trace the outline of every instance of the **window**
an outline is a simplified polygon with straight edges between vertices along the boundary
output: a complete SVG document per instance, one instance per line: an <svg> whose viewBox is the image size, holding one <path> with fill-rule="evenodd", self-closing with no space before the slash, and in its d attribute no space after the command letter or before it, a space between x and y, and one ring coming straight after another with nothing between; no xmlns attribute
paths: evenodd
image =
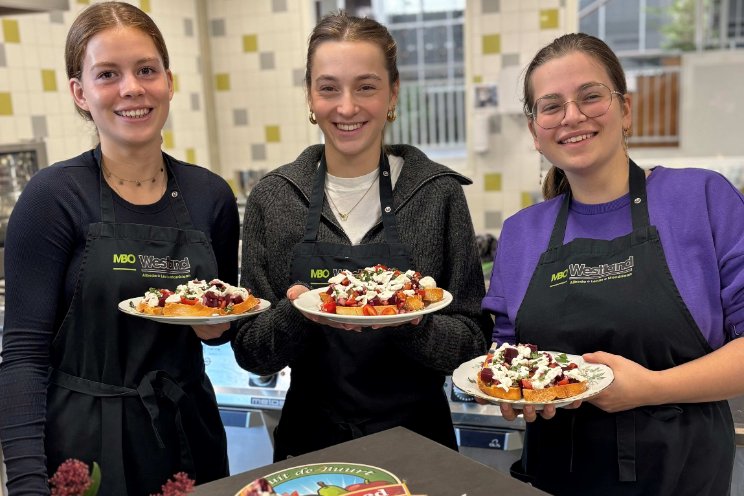
<svg viewBox="0 0 744 496"><path fill-rule="evenodd" d="M398 64L401 80L398 120L388 127L387 143L405 142L421 147L428 151L465 149L464 30L463 31L465 0L378 0L375 10L381 22L386 25L398 44Z"/></svg>

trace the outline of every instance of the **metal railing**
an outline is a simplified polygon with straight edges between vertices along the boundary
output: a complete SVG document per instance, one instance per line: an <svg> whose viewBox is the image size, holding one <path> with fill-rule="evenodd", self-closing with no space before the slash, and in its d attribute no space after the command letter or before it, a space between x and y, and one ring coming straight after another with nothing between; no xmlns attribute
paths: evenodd
<svg viewBox="0 0 744 496"><path fill-rule="evenodd" d="M404 143L427 149L464 149L466 145L465 85L463 81L450 82L401 83L397 109L398 117L396 121L387 127L385 143Z"/></svg>

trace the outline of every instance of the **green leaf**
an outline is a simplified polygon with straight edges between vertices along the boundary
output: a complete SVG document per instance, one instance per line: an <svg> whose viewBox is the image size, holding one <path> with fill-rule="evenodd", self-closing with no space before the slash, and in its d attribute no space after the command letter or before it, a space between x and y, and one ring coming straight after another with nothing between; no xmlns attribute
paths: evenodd
<svg viewBox="0 0 744 496"><path fill-rule="evenodd" d="M559 363L564 364L569 362L567 355L564 353L560 353L562 354L557 355L554 357L555 361Z"/></svg>
<svg viewBox="0 0 744 496"><path fill-rule="evenodd" d="M82 496L96 496L98 492L100 486L101 478L101 473L100 468L97 462L93 462L93 467L91 473L91 484L89 488L84 492Z"/></svg>

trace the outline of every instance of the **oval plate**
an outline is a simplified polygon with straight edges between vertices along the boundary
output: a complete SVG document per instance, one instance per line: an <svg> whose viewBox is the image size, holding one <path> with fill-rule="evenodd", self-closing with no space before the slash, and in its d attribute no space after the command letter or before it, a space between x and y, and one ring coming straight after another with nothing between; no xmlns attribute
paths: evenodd
<svg viewBox="0 0 744 496"><path fill-rule="evenodd" d="M239 314L218 315L210 316L171 316L153 315L141 313L136 310L137 305L143 297L137 297L120 301L117 308L124 313L129 315L146 319L161 323L179 325L204 325L229 322L241 319L255 316L270 308L271 305L269 301L263 299L259 299L259 304L247 312Z"/></svg>
<svg viewBox="0 0 744 496"><path fill-rule="evenodd" d="M322 312L319 308L321 300L319 294L326 292L328 288L324 287L306 292L302 294L291 303L299 310L306 313L322 317L335 322L347 324L354 324L363 326L367 326L384 324L403 323L408 322L426 314L438 311L449 305L452 301L452 296L448 291L444 290L442 300L430 304L421 310L401 314L369 316L330 314L332 313Z"/></svg>
<svg viewBox="0 0 744 496"><path fill-rule="evenodd" d="M547 404L563 407L569 405L577 400L582 400L592 397L610 385L615 378L611 368L602 364L587 364L581 356L566 354L569 361L576 363L579 367L588 376L588 388L585 392L565 399L558 399L543 403L528 402L523 399L519 400L506 400L487 395L478 387L476 378L487 355L470 360L460 365L452 374L453 383L459 388L471 396L486 400L493 404L505 403L512 404L513 408L520 409L526 405L534 405L536 410L540 410ZM547 351L553 356L563 354L560 352Z"/></svg>

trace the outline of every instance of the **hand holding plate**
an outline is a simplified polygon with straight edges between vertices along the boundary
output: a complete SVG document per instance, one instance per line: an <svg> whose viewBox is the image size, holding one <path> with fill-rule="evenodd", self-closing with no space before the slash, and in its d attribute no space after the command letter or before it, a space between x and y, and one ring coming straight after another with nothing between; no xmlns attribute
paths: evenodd
<svg viewBox="0 0 744 496"><path fill-rule="evenodd" d="M191 326L194 331L201 340L209 340L218 338L222 336L222 334L230 328L230 323L215 323L217 324L205 325L193 325Z"/></svg>

